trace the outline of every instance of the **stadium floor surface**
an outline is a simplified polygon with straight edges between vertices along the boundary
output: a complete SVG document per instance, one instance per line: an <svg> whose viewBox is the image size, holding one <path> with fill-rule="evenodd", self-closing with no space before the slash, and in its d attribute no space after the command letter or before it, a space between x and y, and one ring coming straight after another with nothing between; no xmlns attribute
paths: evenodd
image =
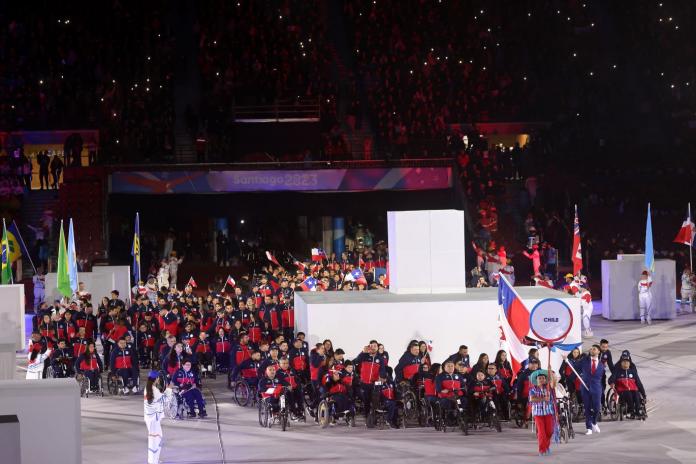
<svg viewBox="0 0 696 464"><path fill-rule="evenodd" d="M486 430L473 431L466 438L459 431L443 433L430 428L412 428L404 430L368 430L360 419L355 429L339 425L322 429L312 423L292 423L285 433L278 428L262 429L258 424L256 408L240 408L234 404L223 380L207 381L205 389L209 418L203 420L163 421L164 445L161 458L163 463L182 464L306 462L313 463L397 462L401 464L450 463L465 460L469 463L513 462L517 464L543 461L570 463L606 462L619 463L696 463L696 314L687 314L673 321L657 321L651 326L642 326L635 322L612 322L593 316L594 337L584 342L596 342L602 337L610 340L615 359L622 349L629 349L638 365L640 374L647 391L649 417L647 421L602 422L600 435L585 436L583 423L575 423L576 438L567 444L552 445L552 456L539 458L532 429L518 429L512 424L504 423L502 433ZM143 420L142 395L82 399L82 454L84 464L146 463L146 430ZM18 358L18 365L25 365L24 357ZM18 378L24 371L17 369Z"/></svg>

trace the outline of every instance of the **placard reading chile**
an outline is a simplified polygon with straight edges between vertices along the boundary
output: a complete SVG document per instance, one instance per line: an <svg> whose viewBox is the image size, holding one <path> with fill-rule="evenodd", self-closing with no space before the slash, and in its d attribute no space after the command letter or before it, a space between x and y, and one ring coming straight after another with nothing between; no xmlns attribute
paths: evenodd
<svg viewBox="0 0 696 464"><path fill-rule="evenodd" d="M371 168L269 171L265 170L245 171L152 171L114 172L111 176L110 193L151 194L180 194L205 193L299 191L344 191L419 190L447 189L452 186L452 173L450 167L402 168Z"/></svg>
<svg viewBox="0 0 696 464"><path fill-rule="evenodd" d="M566 303L561 300L553 298L549 298L541 301L535 305L530 314L530 328L535 336L544 341L551 343L559 341L565 338L568 334L572 326L573 320L572 312Z"/></svg>

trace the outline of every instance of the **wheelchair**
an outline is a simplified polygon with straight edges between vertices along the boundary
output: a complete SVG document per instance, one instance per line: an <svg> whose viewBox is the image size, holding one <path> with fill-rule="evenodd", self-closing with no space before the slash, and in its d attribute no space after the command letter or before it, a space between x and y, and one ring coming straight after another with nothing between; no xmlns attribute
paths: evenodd
<svg viewBox="0 0 696 464"><path fill-rule="evenodd" d="M282 431L286 431L289 421L289 403L287 399L287 389L283 388L278 400L279 403L277 411L273 411L273 406L271 403L270 398L260 398L258 404L258 409L259 423L261 427L270 429L274 423L278 423L281 427Z"/></svg>
<svg viewBox="0 0 696 464"><path fill-rule="evenodd" d="M124 394L123 390L127 387L124 383L123 378L114 372L107 372L107 390L110 395L115 396L122 395ZM140 380L138 375L131 376L131 378L133 385L127 388L137 387L140 391Z"/></svg>
<svg viewBox="0 0 696 464"><path fill-rule="evenodd" d="M515 425L519 428L523 427L528 428L530 422L533 422L529 413L529 404L525 407L523 402L519 401L515 392L511 397L509 401L510 407L510 411L509 416L511 421L514 421Z"/></svg>
<svg viewBox="0 0 696 464"><path fill-rule="evenodd" d="M329 396L326 397L322 398L316 410L316 417L319 424L322 428L327 428L330 424L334 424L342 418L345 420L347 426L351 427L355 427L355 422L356 412L354 403L349 411L337 411L335 401Z"/></svg>
<svg viewBox="0 0 696 464"><path fill-rule="evenodd" d="M570 394L570 406L571 412L572 422L584 422L584 408L580 398L579 397L579 391L575 391Z"/></svg>
<svg viewBox="0 0 696 464"><path fill-rule="evenodd" d="M454 407L447 409L442 408L439 400L432 405L433 413L433 425L436 431L447 432L449 427L453 431L459 428L465 436L469 434L469 425L466 408L463 398L459 396L453 399Z"/></svg>
<svg viewBox="0 0 696 464"><path fill-rule="evenodd" d="M493 429L500 433L502 430L500 420L497 409L491 395L486 395L485 398L471 398L469 402L468 414L465 419L467 422L468 428L479 429L486 427Z"/></svg>
<svg viewBox="0 0 696 464"><path fill-rule="evenodd" d="M612 420L622 421L630 418L628 411L628 405L622 401L618 392L611 386L607 392L605 401L607 411ZM638 407L638 412L632 418L645 421L647 418L647 412L645 403L645 399L641 397Z"/></svg>
<svg viewBox="0 0 696 464"><path fill-rule="evenodd" d="M320 393L316 390L311 382L307 382L302 384L303 403L305 408L305 413L316 420L318 420L317 412L320 399Z"/></svg>
<svg viewBox="0 0 696 464"><path fill-rule="evenodd" d="M139 367L142 369L154 369L158 368L159 362L155 353L154 349L146 346L143 350L142 356L139 356Z"/></svg>
<svg viewBox="0 0 696 464"><path fill-rule="evenodd" d="M69 361L65 360L65 358L61 358L64 360L57 360L54 368L54 363L49 363L46 372L46 378L66 378L71 377L71 369Z"/></svg>
<svg viewBox="0 0 696 464"><path fill-rule="evenodd" d="M234 399L237 404L242 407L253 406L256 404L258 396L258 385L255 383L256 379L248 380L244 378L239 379L241 380L237 380L233 390Z"/></svg>
<svg viewBox="0 0 696 464"><path fill-rule="evenodd" d="M366 418L366 424L368 428L384 428L388 422L386 417L389 411L382 405L381 396L381 392L376 388L372 390L370 409ZM402 399L395 399L397 414L396 423L399 429L406 429L406 420L404 412L404 405Z"/></svg>
<svg viewBox="0 0 696 464"><path fill-rule="evenodd" d="M410 425L424 426L427 422L427 415L424 415L421 402L422 396L422 389L416 389L411 383L403 382L398 385L398 390L401 403L403 407L404 425L406 428Z"/></svg>
<svg viewBox="0 0 696 464"><path fill-rule="evenodd" d="M188 406L179 392L178 387L172 387L171 393L165 393L163 397L163 409L165 417L172 420L182 420L188 412Z"/></svg>
<svg viewBox="0 0 696 464"><path fill-rule="evenodd" d="M104 397L103 383L101 373L97 377L97 383L96 388L94 388L88 376L80 373L75 374L75 378L78 383L80 387L80 396L85 398L89 398L90 394L95 394Z"/></svg>
<svg viewBox="0 0 696 464"><path fill-rule="evenodd" d="M573 417L570 398L559 398L557 401L557 410L559 425L559 429L560 441L564 443L568 443L569 439L575 439L575 433L573 427L573 423L572 419Z"/></svg>

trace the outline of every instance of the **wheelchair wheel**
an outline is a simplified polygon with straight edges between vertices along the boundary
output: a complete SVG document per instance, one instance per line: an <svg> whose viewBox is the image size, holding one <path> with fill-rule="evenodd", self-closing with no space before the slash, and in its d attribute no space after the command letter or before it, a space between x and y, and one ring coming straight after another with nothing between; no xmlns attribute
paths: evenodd
<svg viewBox="0 0 696 464"><path fill-rule="evenodd" d="M324 428L328 427L331 421L331 417L330 406L329 402L325 399L319 403L317 410L317 420L320 426Z"/></svg>
<svg viewBox="0 0 696 464"><path fill-rule="evenodd" d="M174 394L166 394L164 398L163 404L163 408L164 416L168 418L173 420L177 418L179 410L178 400Z"/></svg>
<svg viewBox="0 0 696 464"><path fill-rule="evenodd" d="M607 393L605 399L606 409L610 418L614 421L618 419L618 415L617 404L615 393L613 389L609 389Z"/></svg>
<svg viewBox="0 0 696 464"><path fill-rule="evenodd" d="M490 422L491 428L494 428L498 433L502 432L502 429L500 421L498 416L496 412L492 411L491 413L490 411Z"/></svg>
<svg viewBox="0 0 696 464"><path fill-rule="evenodd" d="M373 408L368 414L366 418L366 426L369 428L375 428L377 424L377 418L376 413Z"/></svg>
<svg viewBox="0 0 696 464"><path fill-rule="evenodd" d="M625 416L625 405L619 400L617 404L618 418L619 421L623 421Z"/></svg>
<svg viewBox="0 0 696 464"><path fill-rule="evenodd" d="M566 426L564 424L561 428L560 426L559 434L560 442L564 443L568 443L569 438L569 434Z"/></svg>
<svg viewBox="0 0 696 464"><path fill-rule="evenodd" d="M285 393L280 397L280 401L279 421L281 426L281 430L284 431L286 430L288 422L288 416L287 399Z"/></svg>
<svg viewBox="0 0 696 464"><path fill-rule="evenodd" d="M447 431L447 410L442 408L440 408L440 421L441 431L444 433L448 432Z"/></svg>
<svg viewBox="0 0 696 464"><path fill-rule="evenodd" d="M46 377L44 378L55 378L55 372L52 366L49 365L46 370Z"/></svg>
<svg viewBox="0 0 696 464"><path fill-rule="evenodd" d="M107 389L110 395L114 396L118 395L120 391L118 379L119 378L115 376L110 374L107 377Z"/></svg>
<svg viewBox="0 0 696 464"><path fill-rule="evenodd" d="M259 422L260 426L264 428L269 427L270 419L269 421L270 412L268 404L265 400L261 400L258 405Z"/></svg>
<svg viewBox="0 0 696 464"><path fill-rule="evenodd" d="M356 426L356 414L354 410L350 412L349 416L348 425L353 428Z"/></svg>
<svg viewBox="0 0 696 464"><path fill-rule="evenodd" d="M89 382L85 375L79 374L76 374L75 379L78 384L80 388L80 396L83 397L88 397L89 391Z"/></svg>
<svg viewBox="0 0 696 464"><path fill-rule="evenodd" d="M426 398L421 398L418 405L419 406L418 417L418 423L420 427L424 427L424 426L428 425L428 422L431 417L431 408Z"/></svg>
<svg viewBox="0 0 696 464"><path fill-rule="evenodd" d="M244 407L248 406L250 402L251 398L251 390L248 384L244 381L238 381L234 388L234 397L235 401L239 406Z"/></svg>
<svg viewBox="0 0 696 464"><path fill-rule="evenodd" d="M418 401L414 392L410 390L406 390L402 395L403 411L404 425L410 422L412 423L419 419L419 406Z"/></svg>
<svg viewBox="0 0 696 464"><path fill-rule="evenodd" d="M465 413L459 415L458 419L458 423L460 428L462 432L465 436L468 436L469 432L469 426L467 417Z"/></svg>

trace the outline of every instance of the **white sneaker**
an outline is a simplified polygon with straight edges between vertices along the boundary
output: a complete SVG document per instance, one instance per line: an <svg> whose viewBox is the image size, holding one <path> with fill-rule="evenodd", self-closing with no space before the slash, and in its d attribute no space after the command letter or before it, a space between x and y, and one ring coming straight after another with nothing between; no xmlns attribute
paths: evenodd
<svg viewBox="0 0 696 464"><path fill-rule="evenodd" d="M644 325L645 323L645 319L643 318L641 318L641 325Z"/></svg>
<svg viewBox="0 0 696 464"><path fill-rule="evenodd" d="M647 324L650 325L651 325L652 321L650 317L648 317L647 320Z"/></svg>
<svg viewBox="0 0 696 464"><path fill-rule="evenodd" d="M593 424L592 429L592 430L594 433L598 433L598 434L600 433L600 429L598 425L597 424Z"/></svg>
<svg viewBox="0 0 696 464"><path fill-rule="evenodd" d="M201 366L201 372L206 372L207 370L205 367Z"/></svg>
<svg viewBox="0 0 696 464"><path fill-rule="evenodd" d="M593 432L592 429L587 429L586 433L584 434L587 435L592 435Z"/></svg>
<svg viewBox="0 0 696 464"><path fill-rule="evenodd" d="M138 388L139 387L135 386L132 388L132 392L134 393L138 393Z"/></svg>

